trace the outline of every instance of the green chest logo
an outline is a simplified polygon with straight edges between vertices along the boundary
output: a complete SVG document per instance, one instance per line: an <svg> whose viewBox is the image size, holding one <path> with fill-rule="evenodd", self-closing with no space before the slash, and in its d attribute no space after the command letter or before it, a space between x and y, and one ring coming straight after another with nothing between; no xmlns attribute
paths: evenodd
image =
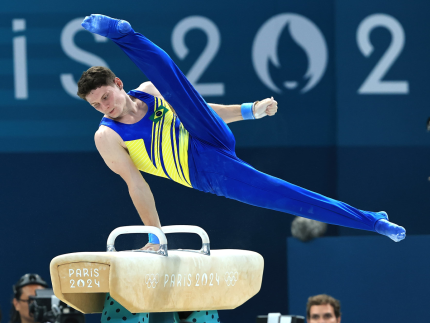
<svg viewBox="0 0 430 323"><path fill-rule="evenodd" d="M157 123L160 121L165 114L166 113L169 111L165 106L159 106L149 118L152 122Z"/></svg>

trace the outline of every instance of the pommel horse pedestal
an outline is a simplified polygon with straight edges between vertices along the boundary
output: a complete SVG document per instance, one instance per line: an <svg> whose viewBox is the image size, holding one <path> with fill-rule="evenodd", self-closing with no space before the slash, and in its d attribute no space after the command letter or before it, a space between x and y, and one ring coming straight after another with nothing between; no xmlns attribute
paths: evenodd
<svg viewBox="0 0 430 323"><path fill-rule="evenodd" d="M161 229L147 226L130 226L116 228L109 236L107 243L107 252L86 252L67 254L55 257L51 262L50 269L53 291L60 300L83 313L102 313L107 293L116 301L131 313L199 311L234 309L248 300L257 293L261 287L264 262L263 257L257 253L243 250L210 250L209 237L202 228L194 226L166 226ZM161 246L158 251L147 251L137 250L116 252L114 245L116 236L127 233L151 233L157 235ZM200 235L203 244L201 250L168 250L165 233L195 233Z"/></svg>

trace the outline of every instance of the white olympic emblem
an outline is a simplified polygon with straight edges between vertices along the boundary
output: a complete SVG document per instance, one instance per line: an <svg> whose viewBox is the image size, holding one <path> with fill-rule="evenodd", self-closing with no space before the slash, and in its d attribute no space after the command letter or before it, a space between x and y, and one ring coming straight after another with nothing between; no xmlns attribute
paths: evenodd
<svg viewBox="0 0 430 323"><path fill-rule="evenodd" d="M300 91L300 93L306 93L316 86L320 81L325 73L328 62L328 49L325 38L320 29L310 20L304 16L292 13L282 13L272 17L266 22L262 26L258 31L254 41L252 53L253 64L258 76L265 85L274 92L281 93L282 91L272 78L269 67L272 65L277 68L281 67L280 61L278 55L279 42L284 29L288 31L292 40L299 46L306 55L308 64L306 73L301 80L290 79L283 82L284 87L288 90L294 90L299 88L304 81L308 82Z"/></svg>
<svg viewBox="0 0 430 323"><path fill-rule="evenodd" d="M155 288L159 281L159 275L157 274L146 274L145 278L145 282L148 288Z"/></svg>
<svg viewBox="0 0 430 323"><path fill-rule="evenodd" d="M227 286L234 286L235 284L238 280L238 272L226 272L224 276L224 278L227 284Z"/></svg>

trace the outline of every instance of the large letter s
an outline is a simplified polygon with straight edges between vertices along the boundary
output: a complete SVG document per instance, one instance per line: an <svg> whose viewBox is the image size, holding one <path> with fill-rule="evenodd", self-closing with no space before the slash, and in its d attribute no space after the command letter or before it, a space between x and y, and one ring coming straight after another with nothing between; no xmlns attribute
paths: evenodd
<svg viewBox="0 0 430 323"><path fill-rule="evenodd" d="M74 42L74 38L77 32L86 30L80 25L84 18L76 18L67 23L62 32L61 37L61 45L63 50L68 56L76 61L89 66L103 66L108 67L107 63L104 60L97 56L81 49L77 47ZM78 89L77 84L74 79L72 74L68 73L69 74L61 74L60 79L63 87L68 94L75 98L79 99L76 93ZM93 34L96 42L106 42L108 38L95 34Z"/></svg>

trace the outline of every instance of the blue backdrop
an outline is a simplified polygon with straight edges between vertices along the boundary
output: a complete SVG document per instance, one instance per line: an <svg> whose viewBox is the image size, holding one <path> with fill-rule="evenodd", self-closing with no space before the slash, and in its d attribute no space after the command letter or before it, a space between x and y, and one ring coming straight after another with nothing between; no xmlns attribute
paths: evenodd
<svg viewBox="0 0 430 323"><path fill-rule="evenodd" d="M394 244L381 237L346 237L324 238L308 243L303 243L291 238L287 241L288 273L288 293L295 296L289 299L289 307L292 312L306 316L306 303L308 296L323 293L332 295L341 300L342 321L375 323L380 322L402 322L419 321L427 314L427 309L424 305L427 299L426 295L430 287L430 282L427 278L427 274L430 263L428 258L421 256L425 253L430 241L430 236L411 236L401 244Z"/></svg>
<svg viewBox="0 0 430 323"><path fill-rule="evenodd" d="M76 83L82 72L92 65L107 65L124 81L126 89L133 89L147 79L112 42L94 36L79 27L80 19L92 13L101 13L128 20L135 28L166 50L209 102L229 104L253 101L272 96L280 103L277 116L257 121L240 122L230 125L237 139L237 155L256 168L304 187L368 210L386 210L393 221L405 226L409 235L430 233L427 212L430 207L429 135L425 129L428 97L427 82L430 65L427 59L430 55L428 1L378 0L356 2L348 0L232 1L156 0L109 2L99 0L66 2L17 0L0 5L0 214L2 218L0 245L4 246L0 268L0 284L6 290L0 297L0 308L8 312L12 285L24 272L39 272L48 280L48 263L54 256L68 252L104 250L107 236L116 226L139 224L139 219L128 196L125 184L105 166L95 149L93 140L101 115L85 102L75 97ZM254 321L254 316L273 312L289 312L288 306L296 295L288 292L285 238L289 235L292 216L256 208L181 187L165 180L144 175L153 190L162 224L193 224L203 226L210 235L213 248L238 248L254 250L263 254L266 263L262 291L238 310L220 313L225 322ZM170 242L173 247L198 247L199 241L191 236ZM369 235L369 232L331 227L329 235ZM138 247L145 241L139 236L119 241L125 248ZM306 280L307 274L297 262L294 272L298 281ZM347 307L348 321L353 322L353 309ZM405 274L399 266L398 275Z"/></svg>
<svg viewBox="0 0 430 323"><path fill-rule="evenodd" d="M136 30L140 31L168 52L209 102L238 103L256 100L272 96L279 101L280 111L277 117L251 124L244 123L233 126L239 147L272 146L326 146L335 144L334 130L335 103L334 88L334 18L331 8L322 3L311 7L305 2L290 4L273 1L273 6L261 6L256 2L251 4L259 14L248 23L236 17L243 15L242 3L232 5L230 1L204 2L146 1L138 3L125 1L121 8L113 3L79 1L56 8L52 5L36 5L32 2L18 1L7 5L0 24L2 53L0 69L3 76L1 86L4 108L0 135L9 139L0 147L1 151L81 151L94 150L92 138L100 117L90 106L76 97L76 83L82 72L92 65L107 65L125 82L126 89L133 89L147 79L114 44L102 37L94 37L79 25L84 16L101 10L99 4L103 3L103 13L129 20ZM298 46L288 31L293 27Z"/></svg>

